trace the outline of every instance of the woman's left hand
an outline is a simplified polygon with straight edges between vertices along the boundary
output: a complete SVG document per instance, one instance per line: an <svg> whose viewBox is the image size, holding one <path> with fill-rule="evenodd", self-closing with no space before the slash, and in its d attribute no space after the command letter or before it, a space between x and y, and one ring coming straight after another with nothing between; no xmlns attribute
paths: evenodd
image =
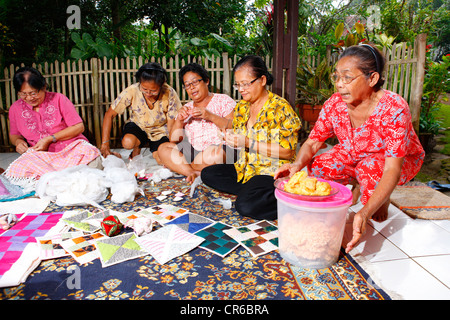
<svg viewBox="0 0 450 320"><path fill-rule="evenodd" d="M345 251L346 251L346 253L350 252L359 242L364 234L366 230L367 223L369 218L364 214L360 211L359 212L355 214L353 222L353 231L352 238L349 243L347 243Z"/></svg>
<svg viewBox="0 0 450 320"><path fill-rule="evenodd" d="M52 136L47 136L47 137L40 139L34 146L30 147L32 149L36 151L47 151L49 146L53 141L53 140Z"/></svg>
<svg viewBox="0 0 450 320"><path fill-rule="evenodd" d="M210 112L204 107L195 107L188 110L189 114L194 118L199 118L207 120L209 120Z"/></svg>
<svg viewBox="0 0 450 320"><path fill-rule="evenodd" d="M242 148L246 146L246 141L247 137L245 135L237 134L233 133L232 129L228 130L227 130L225 134L224 139L227 145L233 148Z"/></svg>

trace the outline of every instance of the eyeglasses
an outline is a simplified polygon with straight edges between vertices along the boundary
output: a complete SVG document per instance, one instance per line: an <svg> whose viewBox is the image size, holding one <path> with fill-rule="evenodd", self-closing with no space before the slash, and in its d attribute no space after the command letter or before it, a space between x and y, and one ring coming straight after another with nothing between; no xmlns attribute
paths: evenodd
<svg viewBox="0 0 450 320"><path fill-rule="evenodd" d="M28 97L33 98L37 96L40 91L41 90L36 90L38 91L27 92L29 93L23 92L18 92L18 96L22 99L24 99Z"/></svg>
<svg viewBox="0 0 450 320"><path fill-rule="evenodd" d="M240 88L245 89L246 89L252 85L255 81L259 79L259 77L256 78L250 82L248 83L234 84L233 87L235 90L240 90Z"/></svg>
<svg viewBox="0 0 450 320"><path fill-rule="evenodd" d="M203 79L198 79L194 80L189 83L184 83L183 86L186 90L188 90L192 88L193 87L197 87L198 85Z"/></svg>
<svg viewBox="0 0 450 320"><path fill-rule="evenodd" d="M361 74L355 77L345 76L341 76L336 73L333 73L330 78L333 83L337 83L340 79L345 84L349 84L354 80L360 76L365 74Z"/></svg>
<svg viewBox="0 0 450 320"><path fill-rule="evenodd" d="M150 95L154 95L154 96L158 94L159 92L159 90L144 90L141 85L139 85L140 91L146 94Z"/></svg>

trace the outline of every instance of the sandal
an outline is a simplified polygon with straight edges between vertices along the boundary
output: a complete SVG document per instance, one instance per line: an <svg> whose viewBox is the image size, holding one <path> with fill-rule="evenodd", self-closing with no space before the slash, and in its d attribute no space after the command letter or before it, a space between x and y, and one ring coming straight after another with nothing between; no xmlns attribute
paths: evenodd
<svg viewBox="0 0 450 320"><path fill-rule="evenodd" d="M450 184L442 184L434 180L432 181L427 182L427 186L431 187L432 188L439 191L450 191Z"/></svg>

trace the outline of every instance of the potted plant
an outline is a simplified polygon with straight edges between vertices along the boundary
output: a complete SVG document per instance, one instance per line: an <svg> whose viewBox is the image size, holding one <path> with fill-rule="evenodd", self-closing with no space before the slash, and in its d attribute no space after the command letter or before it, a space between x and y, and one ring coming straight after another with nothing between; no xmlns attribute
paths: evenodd
<svg viewBox="0 0 450 320"><path fill-rule="evenodd" d="M316 122L323 104L334 92L334 86L331 81L330 77L332 71L332 67L328 65L328 61L324 58L315 69L306 63L301 63L297 70L296 83L298 94L297 104L301 118L308 122L311 128Z"/></svg>

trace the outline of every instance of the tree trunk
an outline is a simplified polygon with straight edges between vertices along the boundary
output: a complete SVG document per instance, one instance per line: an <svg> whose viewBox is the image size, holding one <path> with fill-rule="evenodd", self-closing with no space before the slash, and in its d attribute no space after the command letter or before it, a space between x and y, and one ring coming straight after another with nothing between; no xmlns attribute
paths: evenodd
<svg viewBox="0 0 450 320"><path fill-rule="evenodd" d="M120 23L120 4L118 0L111 0L111 9L113 26L113 31L114 41L121 41L121 30L119 25Z"/></svg>

